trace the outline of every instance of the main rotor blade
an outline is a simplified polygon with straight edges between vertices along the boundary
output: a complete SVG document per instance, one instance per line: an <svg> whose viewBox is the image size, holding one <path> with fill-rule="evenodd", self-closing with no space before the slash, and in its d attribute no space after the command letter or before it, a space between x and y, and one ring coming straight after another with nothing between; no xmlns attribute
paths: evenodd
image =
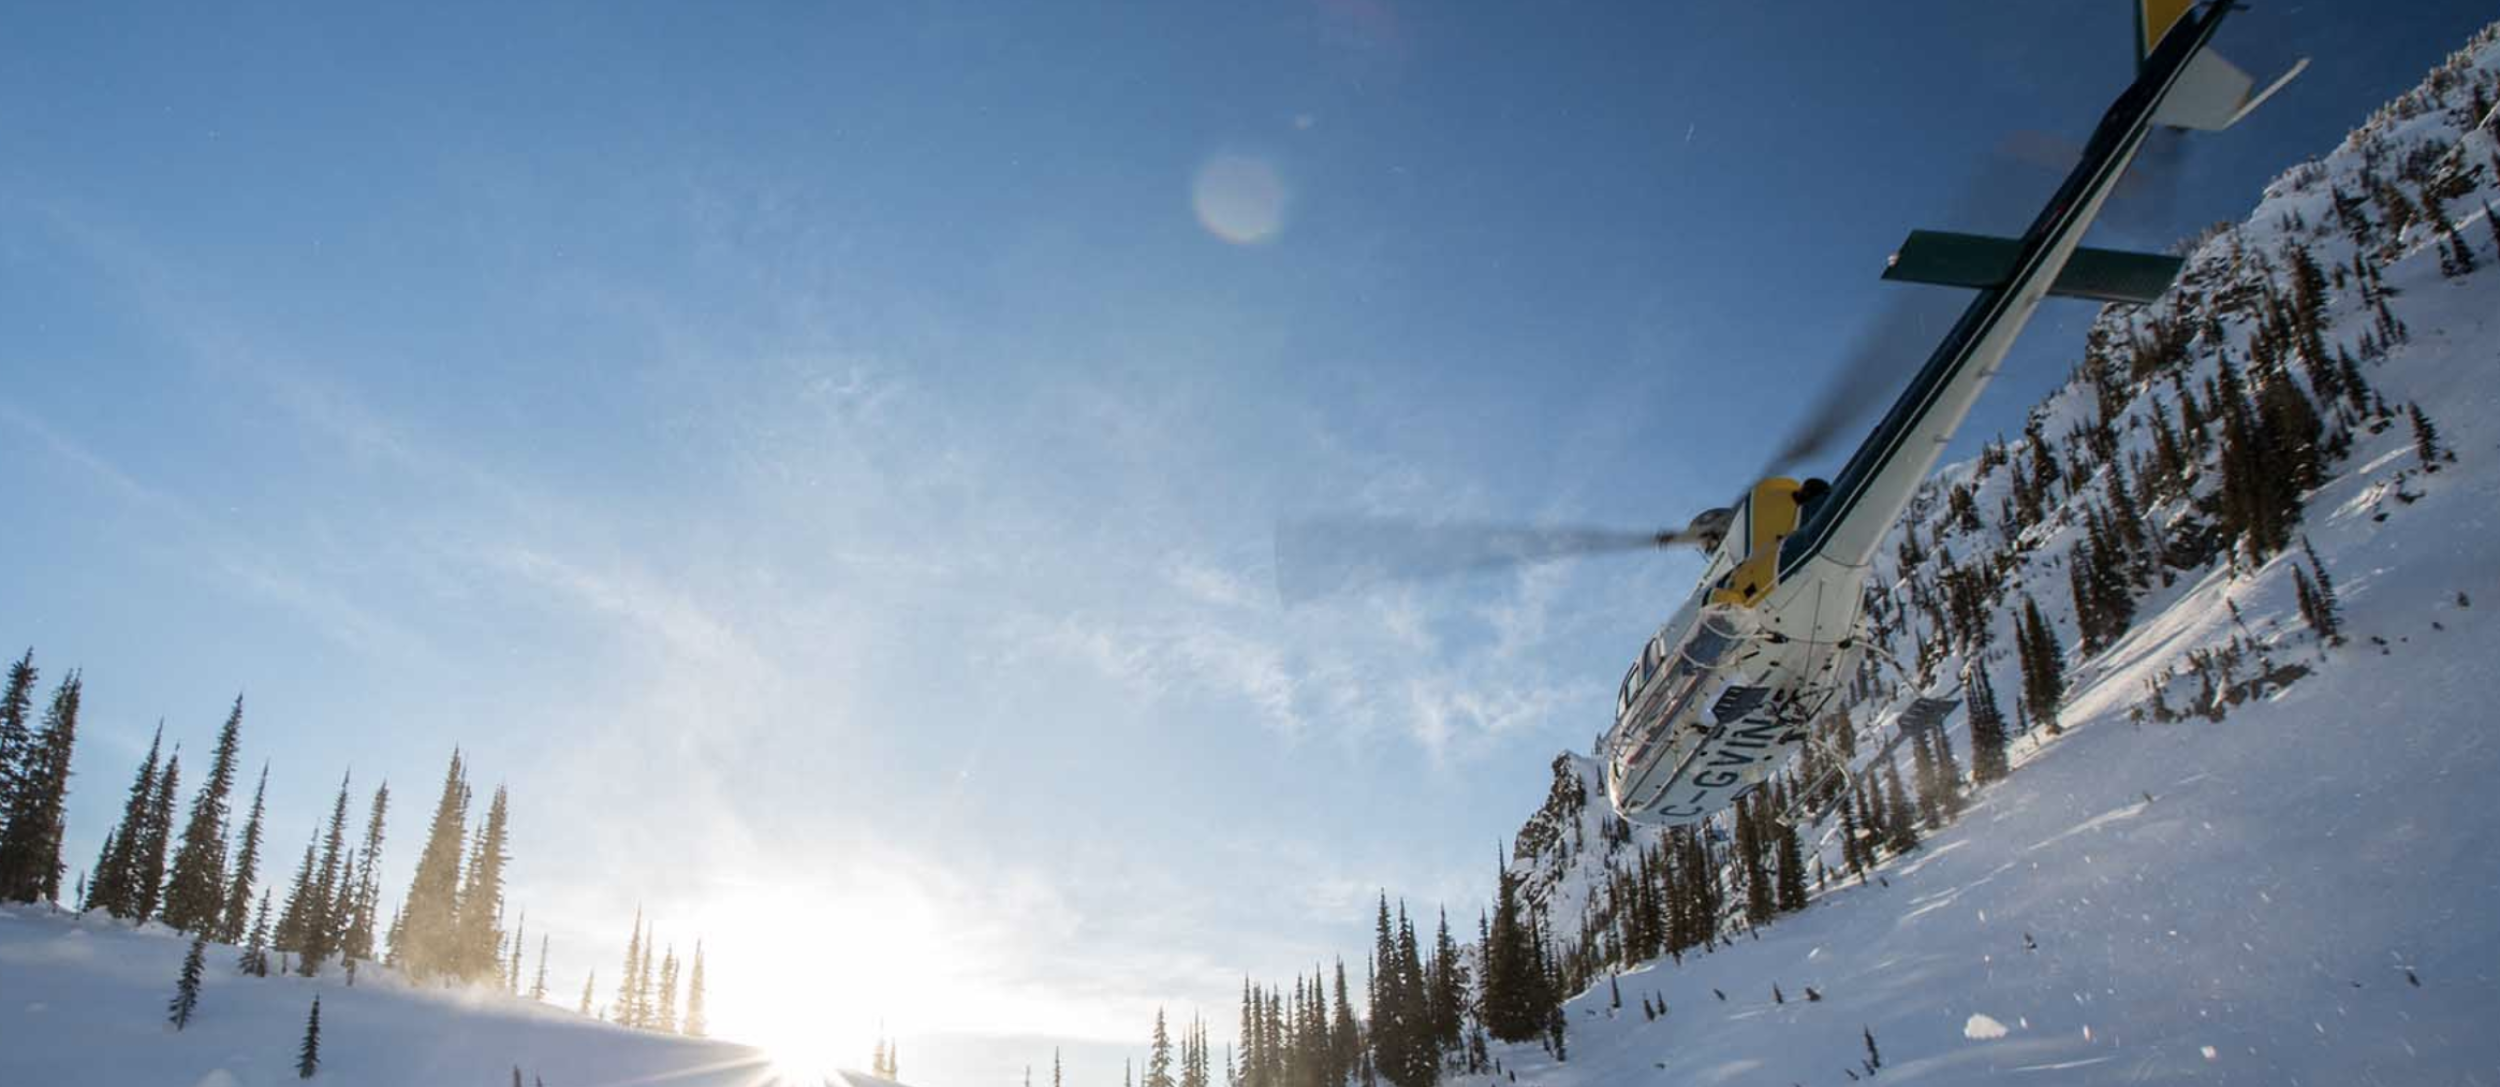
<svg viewBox="0 0 2500 1087"><path fill-rule="evenodd" d="M1280 595L1288 606L1337 592L1389 582L1423 580L1553 561L1567 557L1646 550L1692 541L1687 531L1640 532L1576 526L1537 527L1476 522L1428 522L1399 518L1334 516L1279 522L1276 533L1276 570Z"/></svg>
<svg viewBox="0 0 2500 1087"><path fill-rule="evenodd" d="M1855 425L1890 401L1919 362L1924 360L1942 330L1930 326L1923 299L1895 294L1850 344L1839 369L1828 382L1809 413L1774 451L1760 476L1778 475L1826 452L1837 438L1858 435L1864 429Z"/></svg>
<svg viewBox="0 0 2500 1087"><path fill-rule="evenodd" d="M1961 297L1930 292L1886 291L1879 309L1842 352L1840 366L1800 424L1774 450L1761 476L1784 474L1828 452L1837 439L1857 439L1866 430L1860 424L1890 405L1933 349L1966 301ZM2081 155L2081 147L2050 134L2018 130L2000 142L1939 217L1953 228L2018 232L2030 198ZM2139 156L2139 173L2147 175L2141 189L2155 194L2170 185L2160 177L2166 167L2175 176L2176 142L2164 141Z"/></svg>

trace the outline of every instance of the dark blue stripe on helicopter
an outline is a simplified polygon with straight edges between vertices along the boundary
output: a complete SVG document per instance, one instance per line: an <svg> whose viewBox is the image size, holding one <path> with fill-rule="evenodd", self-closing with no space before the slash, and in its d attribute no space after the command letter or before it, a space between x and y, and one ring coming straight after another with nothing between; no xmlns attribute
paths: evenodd
<svg viewBox="0 0 2500 1087"><path fill-rule="evenodd" d="M1932 408L1935 397L1965 368L1980 338L2002 318L2015 293L2008 287L1982 290L1878 426L1845 465L1806 523L1782 544L1778 573L1783 580L1816 555L1861 499L1869 480L1890 461L1910 430ZM2009 287L2035 278L2049 251L2093 193L2115 182L2115 169L2141 141L2162 98L2198 50L2208 42L2231 5L2226 2L2206 6L2191 16L2199 21L2189 34L2172 32L2143 67L2137 80L2115 101L2087 145L2086 154L2023 237L2023 255Z"/></svg>

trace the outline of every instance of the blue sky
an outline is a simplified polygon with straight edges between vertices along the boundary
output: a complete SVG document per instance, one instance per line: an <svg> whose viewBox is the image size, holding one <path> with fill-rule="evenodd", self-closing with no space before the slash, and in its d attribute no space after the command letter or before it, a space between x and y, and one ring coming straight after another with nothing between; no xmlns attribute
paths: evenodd
<svg viewBox="0 0 2500 1087"><path fill-rule="evenodd" d="M70 850L89 859L157 718L196 755L238 688L247 693L246 754L272 762L273 854L292 854L343 770L394 785L391 878L403 878L450 747L515 795L515 904L555 938L554 989L612 972L638 902L678 941L708 938L721 1029L771 1042L902 1032L907 1076L936 1084L988 1083L1066 1043L1079 1082L1101 1085L1160 1003L1226 1017L1243 973L1273 978L1362 945L1377 890L1472 917L1505 836L1542 797L1550 758L1603 728L1619 668L1696 572L1689 557L1636 559L1278 607L1269 570L1275 519L1314 510L1672 524L1744 483L1890 288L1874 274L1911 226L2017 228L2057 174L2000 149L2079 141L2129 74L2124 4L1430 5L1331 0L1317 4L429 6L422 15L276 7L22 10L0 48L0 489L8 499L0 636L89 677ZM2462 3L2269 6L2234 17L2222 49L2261 75L2313 54L2316 67L2243 128L2193 143L2168 194L2117 211L2102 242L2152 246L2247 208L2264 179L2325 147L2489 16ZM2070 364L2088 307L2046 309L1976 428L2001 430Z"/></svg>

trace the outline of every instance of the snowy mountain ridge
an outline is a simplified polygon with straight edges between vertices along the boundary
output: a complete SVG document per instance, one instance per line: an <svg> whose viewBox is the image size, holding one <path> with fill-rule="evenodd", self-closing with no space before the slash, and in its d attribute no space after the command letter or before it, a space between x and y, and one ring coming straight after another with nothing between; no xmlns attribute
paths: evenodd
<svg viewBox="0 0 2500 1087"><path fill-rule="evenodd" d="M2028 413L2022 436L1936 472L1882 550L1869 602L1875 658L1830 729L1863 774L1910 697L1960 697L1979 675L2016 719L2024 683L2020 612L2034 601L2064 652L2060 727L2021 730L2007 752L2014 775L1975 794L1963 818L1875 868L1871 885L1847 878L1838 812L1802 827L1822 888L1812 907L1758 927L1745 921L1740 878L1716 911L1716 953L1624 966L1629 889L1668 836L1611 819L1595 759L1564 753L1545 806L1523 825L1508 869L1587 988L1569 1003L1570 1062L1515 1045L1502 1058L1523 1082L1607 1082L1665 1071L1703 1082L1831 1082L1924 1067L1943 1081L2113 1066L2081 1077L2247 1078L2251 1081L2500 1081L2499 1047L2453 1013L2494 1007L2500 924L2462 916L2500 886L2474 773L2493 761L2467 710L2489 692L2487 600L2500 589L2490 516L2500 505L2500 366L2500 143L2500 25L2496 23L2371 117L2324 158L2296 165L2270 184L2247 219L2198 238L2175 288L2155 305L2102 311L2074 377ZM2298 522L2276 525L2249 495L2297 474L2297 463L2232 460L2229 406L2280 432L2313 423L2317 477L2297 492ZM2447 1009L2355 1003L2431 984L2412 966L2436 947L2451 972ZM2304 622L2324 573L2342 602L2343 645ZM1662 998L1675 1011L1654 1021L1613 1006L1613 991ZM1966 758L1972 743L1965 709L1944 730ZM2162 914L2118 908L2127 895L2166 896ZM2420 408L2443 454L2425 457L2412 408ZM2245 890L2247 901L2216 900L2206 882ZM2191 922L2210 943L2178 947ZM2282 939L2291 928L2336 939ZM2229 939L2234 926L2272 939Z"/></svg>

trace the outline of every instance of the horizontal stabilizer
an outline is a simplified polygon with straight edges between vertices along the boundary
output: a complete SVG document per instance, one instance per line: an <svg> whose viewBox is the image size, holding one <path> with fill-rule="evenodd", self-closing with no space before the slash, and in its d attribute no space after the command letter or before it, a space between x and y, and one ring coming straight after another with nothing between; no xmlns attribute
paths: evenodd
<svg viewBox="0 0 2500 1087"><path fill-rule="evenodd" d="M2306 57L2262 92L2253 93L2254 79L2212 51L2207 49L2194 55L2152 118L2154 124L2216 132L2227 128L2251 112L2307 68Z"/></svg>
<svg viewBox="0 0 2500 1087"><path fill-rule="evenodd" d="M2015 239L1952 232L1915 230L1888 262L1883 278L1888 280L1983 289L2008 286L2022 247ZM2183 263L2182 258L2082 247L2075 252L2048 292L2053 295L2122 303L2145 304L2158 299L2176 277Z"/></svg>

